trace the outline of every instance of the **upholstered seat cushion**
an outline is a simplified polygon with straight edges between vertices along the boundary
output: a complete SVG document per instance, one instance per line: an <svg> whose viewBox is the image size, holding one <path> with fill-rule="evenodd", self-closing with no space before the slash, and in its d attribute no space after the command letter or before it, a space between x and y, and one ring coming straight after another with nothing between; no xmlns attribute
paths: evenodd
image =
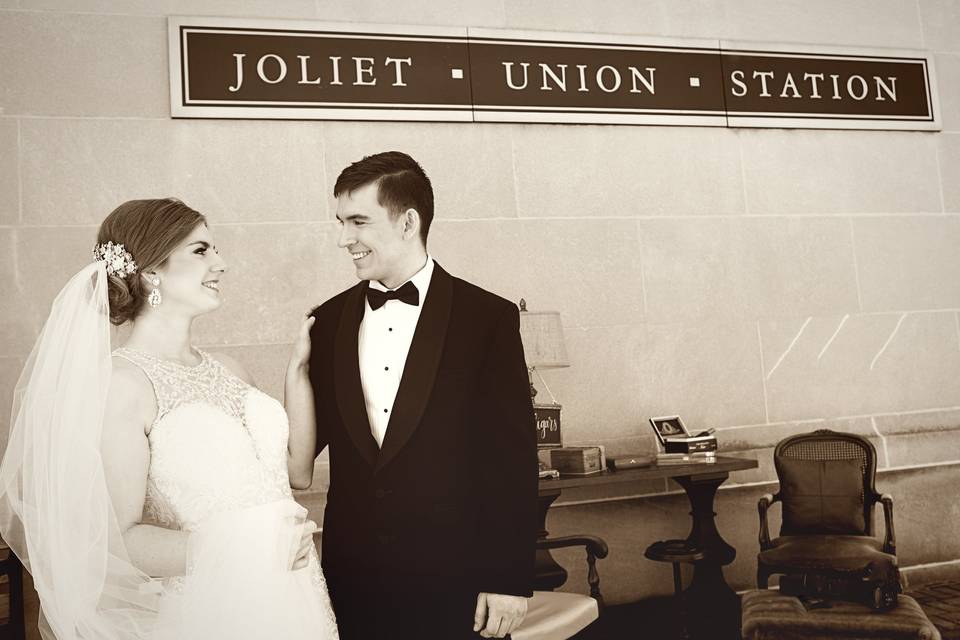
<svg viewBox="0 0 960 640"><path fill-rule="evenodd" d="M881 540L866 536L840 535L806 535L802 536L782 536L773 540L771 549L761 552L758 556L758 560L763 566L808 570L856 571L864 568L870 562L882 561L890 566L897 566L896 556L883 553Z"/></svg>
<svg viewBox="0 0 960 640"><path fill-rule="evenodd" d="M599 612L597 601L589 596L572 593L535 591L529 602L527 615L522 624L511 636L515 640L564 640L574 635L598 618Z"/></svg>
<svg viewBox="0 0 960 640"><path fill-rule="evenodd" d="M860 640L940 640L941 636L914 599L900 594L896 607L888 611L877 612L864 605L845 602L834 602L827 608L806 610L798 599L772 590L756 590L745 593L742 598L742 640L825 640L829 639Z"/></svg>
<svg viewBox="0 0 960 640"><path fill-rule="evenodd" d="M845 534L863 534L865 530L863 486L863 471L859 460L808 460L783 457L776 461L780 482L783 507L782 534L811 534L822 533Z"/></svg>

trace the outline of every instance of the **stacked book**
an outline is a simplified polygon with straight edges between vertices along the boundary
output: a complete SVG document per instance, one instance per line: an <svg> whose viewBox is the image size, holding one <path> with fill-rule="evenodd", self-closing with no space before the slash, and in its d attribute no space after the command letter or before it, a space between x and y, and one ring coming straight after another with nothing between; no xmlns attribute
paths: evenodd
<svg viewBox="0 0 960 640"><path fill-rule="evenodd" d="M663 437L663 452L657 455L657 465L701 463L712 463L716 461L717 441L715 436L710 433L705 433L692 436Z"/></svg>
<svg viewBox="0 0 960 640"><path fill-rule="evenodd" d="M657 455L656 461L658 465L702 463L715 463L718 444L712 428L692 435L683 423L679 415L673 415L648 419L659 442L662 452Z"/></svg>
<svg viewBox="0 0 960 640"><path fill-rule="evenodd" d="M715 453L717 449L717 440L715 436L710 433L705 433L692 436L668 436L663 438L663 444L664 452L669 454Z"/></svg>
<svg viewBox="0 0 960 640"><path fill-rule="evenodd" d="M656 465L661 466L680 464L713 463L716 462L716 451L702 451L704 452L684 453L659 453L656 458Z"/></svg>

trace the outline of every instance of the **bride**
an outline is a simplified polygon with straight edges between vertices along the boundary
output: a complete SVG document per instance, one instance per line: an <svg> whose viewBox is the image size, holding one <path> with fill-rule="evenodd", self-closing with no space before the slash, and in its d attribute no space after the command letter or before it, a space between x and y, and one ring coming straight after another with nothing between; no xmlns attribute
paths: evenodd
<svg viewBox="0 0 960 640"><path fill-rule="evenodd" d="M101 223L93 262L75 275L59 294L16 388L10 441L0 468L0 533L31 573L41 601L41 633L46 640L211 639L336 639L337 629L311 535L317 528L291 496L291 484L308 487L312 470L312 440L288 421L282 405L256 388L241 365L227 356L214 356L192 346L191 327L194 318L221 306L220 282L226 270L203 216L176 199L128 201L117 208ZM289 366L302 366L309 356L309 319L303 323ZM133 323L127 344L111 353L109 324Z"/></svg>

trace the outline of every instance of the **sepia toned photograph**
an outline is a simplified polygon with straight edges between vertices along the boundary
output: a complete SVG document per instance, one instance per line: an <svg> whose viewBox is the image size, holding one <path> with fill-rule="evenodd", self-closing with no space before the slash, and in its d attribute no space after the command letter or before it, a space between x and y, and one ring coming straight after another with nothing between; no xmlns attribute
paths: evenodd
<svg viewBox="0 0 960 640"><path fill-rule="evenodd" d="M688 437L691 435L687 430L680 417L675 415L671 416L649 418L649 421L655 433L660 444L664 444L665 440L672 437Z"/></svg>
<svg viewBox="0 0 960 640"><path fill-rule="evenodd" d="M608 0L395 0L391 2L307 0L0 0L0 638L19 640L621 640L960 639L960 115L960 0Z"/></svg>

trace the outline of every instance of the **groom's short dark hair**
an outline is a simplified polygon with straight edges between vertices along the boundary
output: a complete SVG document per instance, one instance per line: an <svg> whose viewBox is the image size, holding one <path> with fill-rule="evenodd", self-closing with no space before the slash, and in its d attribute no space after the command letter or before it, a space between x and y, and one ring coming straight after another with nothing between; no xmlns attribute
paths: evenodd
<svg viewBox="0 0 960 640"><path fill-rule="evenodd" d="M397 151L388 151L365 157L361 160L353 163L343 170L336 181L333 193L334 197L351 193L357 189L372 183L378 183L378 203L386 209L394 217L411 208L416 209L421 218L420 237L425 247L434 212L434 198L431 182L420 165L410 155Z"/></svg>

